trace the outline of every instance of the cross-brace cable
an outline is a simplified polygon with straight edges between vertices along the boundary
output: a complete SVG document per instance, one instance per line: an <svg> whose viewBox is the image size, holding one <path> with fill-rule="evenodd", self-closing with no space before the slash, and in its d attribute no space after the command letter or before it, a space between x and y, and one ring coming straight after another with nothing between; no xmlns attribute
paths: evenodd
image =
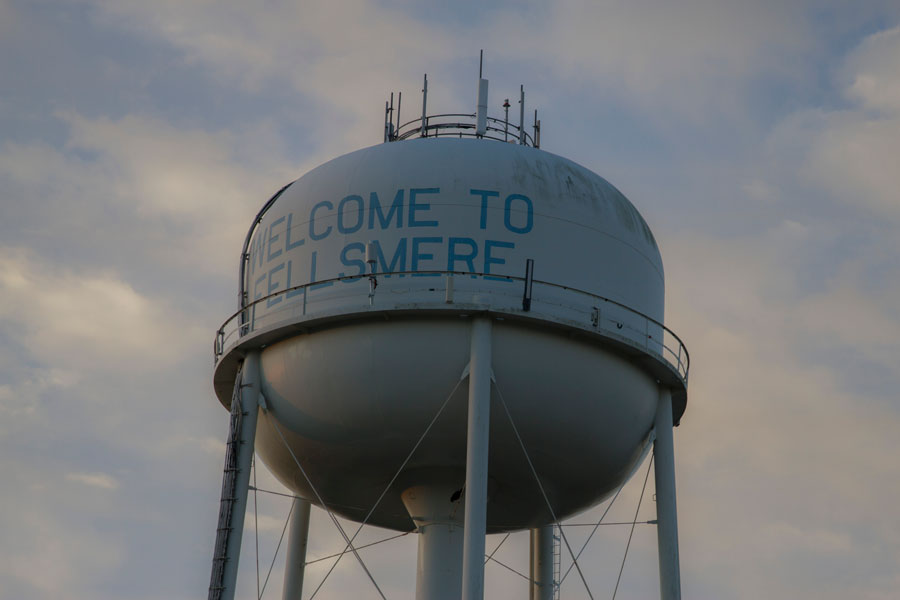
<svg viewBox="0 0 900 600"><path fill-rule="evenodd" d="M353 546L346 532L337 519L333 512L324 501L318 490L311 480L278 426L276 419L271 419L271 423L281 439L304 478L314 493L320 504L325 510L349 547L367 576L374 586L383 600L387 599L362 559Z"/></svg>
<svg viewBox="0 0 900 600"><path fill-rule="evenodd" d="M623 489L626 482L623 481L620 485L615 494L605 509L603 513L586 540L576 556L576 559L579 558L586 548L607 514ZM558 584L560 587L571 571L575 564L574 561L559 580Z"/></svg>
<svg viewBox="0 0 900 600"><path fill-rule="evenodd" d="M533 580L528 576L515 569L493 557L489 557L485 562L491 561L508 570L529 582L533 582Z"/></svg>
<svg viewBox="0 0 900 600"><path fill-rule="evenodd" d="M338 554L336 559L316 589L310 597L311 600L315 597L348 549L353 547L351 545L392 486L441 415L461 383L465 377L459 379L406 457L363 520L352 537L348 542L342 552Z"/></svg>
<svg viewBox="0 0 900 600"><path fill-rule="evenodd" d="M507 533L490 554L486 556L485 560L485 564L491 560L492 560L495 554L506 541L510 537L510 533Z"/></svg>
<svg viewBox="0 0 900 600"><path fill-rule="evenodd" d="M615 600L616 595L618 590L631 542L635 526L637 522L637 517L640 509L653 461L653 454L651 454L643 485L629 535L616 583L612 599Z"/></svg>
<svg viewBox="0 0 900 600"><path fill-rule="evenodd" d="M367 548L409 535L411 532L407 531L402 533L391 536L369 543L358 546L356 546L357 551ZM303 564L309 565L328 560L332 558L338 557L343 553L335 553L330 555L307 561Z"/></svg>
<svg viewBox="0 0 900 600"><path fill-rule="evenodd" d="M558 526L561 538L564 542L577 571L584 585L588 596L593 600L594 598L565 533L562 528L543 485L538 475L514 421L500 389L495 380L494 385L497 391L498 397L512 427L514 433L522 450L527 462L550 513L554 523Z"/></svg>
<svg viewBox="0 0 900 600"><path fill-rule="evenodd" d="M263 583L261 591L259 593L259 600L261 600L272 572L277 557L285 535L295 504L295 499L291 504L279 541L277 545L265 579ZM266 492L268 491L259 489L258 491ZM258 489L254 487L255 491Z"/></svg>

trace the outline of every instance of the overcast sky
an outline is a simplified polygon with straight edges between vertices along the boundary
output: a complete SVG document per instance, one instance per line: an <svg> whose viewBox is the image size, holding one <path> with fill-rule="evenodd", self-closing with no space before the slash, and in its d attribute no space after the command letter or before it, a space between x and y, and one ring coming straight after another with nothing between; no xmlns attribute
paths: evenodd
<svg viewBox="0 0 900 600"><path fill-rule="evenodd" d="M426 71L434 110L473 111L479 49L484 47L494 113L521 82L543 121L542 147L597 171L624 192L644 215L658 239L667 274L666 323L684 339L693 356L688 410L675 436L684 597L704 599L813 598L894 599L900 589L900 370L900 4L895 1L474 2L354 1L316 2L172 0L0 1L0 476L0 599L182 599L206 597L228 416L212 394L213 332L235 308L237 260L244 233L259 206L277 189L327 159L381 141L383 101L391 91L403 91L412 107ZM362 553L389 598L413 598L416 540L411 535ZM583 558L595 598L611 596L629 528L604 527ZM654 529L638 525L618 598L651 598L658 592ZM260 498L260 566L264 577L289 506L285 498ZM344 560L316 598L378 597L357 565ZM487 566L490 598L525 598L525 583L503 567ZM342 547L330 524L315 510L310 559ZM252 516L239 578L243 598L256 594ZM513 536L496 555L516 569L527 570L527 537ZM641 489L637 476L609 514L612 520L631 520ZM282 561L277 561L265 598L280 598ZM562 587L566 600L588 597L574 575ZM309 571L307 596L325 571L319 565ZM283 491L261 467L259 487ZM640 518L654 518L652 500L646 500ZM586 530L571 528L572 543L585 539ZM365 539L390 535L375 529Z"/></svg>

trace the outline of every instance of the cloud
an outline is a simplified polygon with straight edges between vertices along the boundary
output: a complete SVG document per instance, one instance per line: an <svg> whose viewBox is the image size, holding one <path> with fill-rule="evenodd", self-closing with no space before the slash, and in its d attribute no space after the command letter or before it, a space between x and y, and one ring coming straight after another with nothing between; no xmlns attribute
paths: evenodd
<svg viewBox="0 0 900 600"><path fill-rule="evenodd" d="M103 473L69 473L65 476L66 480L83 484L92 487L105 490L114 490L119 487L119 483L113 476Z"/></svg>
<svg viewBox="0 0 900 600"><path fill-rule="evenodd" d="M656 2L589 2L578 0L471 6L465 18L457 11L402 2L373 3L363 0L344 2L268 3L265 10L235 1L221 3L213 13L203 1L154 3L152 9L143 2L92 2L98 24L133 31L147 40L160 41L179 51L186 62L215 74L226 87L237 85L246 94L281 94L285 88L297 93L296 112L283 114L287 121L315 111L319 119L301 119L315 145L325 157L379 141L383 102L391 90L404 89L410 117L418 110L421 73L466 73L472 82L478 48L486 48L489 74L494 73L494 94L502 94L512 77L545 82L534 98L592 119L599 103L616 102L676 136L674 117L691 119L691 127L709 129L714 122L733 131L753 131L746 112L771 89L809 89L816 85L809 65L821 47L821 34L807 16L812 9L807 3L752 3L694 0L673 6ZM431 112L472 111L474 89L432 77ZM847 10L830 6L850 28L876 8Z"/></svg>
<svg viewBox="0 0 900 600"><path fill-rule="evenodd" d="M820 190L825 196L849 207L860 208L895 221L900 217L900 205L896 198L896 190L900 188L900 171L894 167L894 157L900 153L900 87L897 82L900 70L900 27L871 34L845 59L839 79L843 84L841 90L847 105L837 108L811 108L798 111L786 118L773 132L770 139L771 151L793 164L799 164L801 174L808 185Z"/></svg>
<svg viewBox="0 0 900 600"><path fill-rule="evenodd" d="M545 8L537 18L519 17L513 21L518 25L527 22L528 34L523 38L543 41L540 59L545 68L564 72L568 81L602 81L608 94L625 96L647 105L664 105L692 115L703 110L731 111L727 103L740 102L739 96L765 70L771 80L796 75L790 68L807 57L814 44L809 24L802 19L803 4L719 2L695 0L674 5L651 2L590 2L582 0L566 0ZM516 35L518 27L502 28L508 42ZM521 42L503 46L514 52ZM506 16L497 15L498 25Z"/></svg>
<svg viewBox="0 0 900 600"><path fill-rule="evenodd" d="M136 368L145 360L157 367L172 364L180 359L179 348L184 351L202 340L204 331L190 322L177 308L141 294L114 273L100 270L74 271L43 261L25 249L4 247L0 253L0 315L5 330L35 357L45 363L69 370L107 368Z"/></svg>
<svg viewBox="0 0 900 600"><path fill-rule="evenodd" d="M339 4L320 2L305 3L277 2L268 4L265 10L235 1L223 3L212 13L205 2L163 2L151 8L140 2L95 2L99 22L133 30L153 40L161 40L183 52L185 60L210 70L229 85L238 84L243 91L259 94L273 88L289 88L299 95L297 102L315 111L316 119L303 119L303 124L326 157L380 141L383 101L399 82L418 84L420 67L415 67L415 76L409 71L412 65L430 64L434 68L462 54L470 58L473 52L457 42L462 32L445 31L439 24L413 18L403 6L378 5L362 0L353 0Z"/></svg>
<svg viewBox="0 0 900 600"><path fill-rule="evenodd" d="M66 522L58 518L58 514L46 510L45 505L37 509L19 505L15 521L4 519L4 538L8 540L15 539L15 549L3 543L5 560L0 568L0 577L4 578L4 597L37 598L68 597L88 597L93 581L111 576L122 563L123 547L76 523Z"/></svg>
<svg viewBox="0 0 900 600"><path fill-rule="evenodd" d="M900 26L871 34L848 57L845 64L845 77L850 80L846 94L866 109L893 114L900 112L900 57Z"/></svg>
<svg viewBox="0 0 900 600"><path fill-rule="evenodd" d="M7 239L28 239L33 249L59 253L64 246L70 260L87 259L130 271L143 262L146 277L165 271L173 285L197 274L230 274L234 269L242 238L253 215L275 189L298 176L280 152L282 141L266 122L258 122L243 132L211 132L166 122L154 117L131 115L115 120L103 117L90 118L69 110L55 115L67 128L66 146L54 147L38 141L22 143L9 142L0 147L0 180L6 184L9 214L18 220L18 228L5 223Z"/></svg>
<svg viewBox="0 0 900 600"><path fill-rule="evenodd" d="M444 9L412 2L269 3L263 8L240 3L86 1L70 11L37 12L16 5L12 22L45 24L44 35L64 48L72 37L56 36L68 18L84 40L107 36L119 51L83 57L82 67L108 73L93 94L68 95L57 81L33 107L2 99L2 115L33 114L52 102L57 112L38 115L52 133L17 130L0 145L3 218L0 222L0 469L11 483L0 490L4 594L18 598L195 596L206 584L214 534L227 415L213 397L209 380L210 334L233 306L236 253L252 216L271 191L334 154L379 141L382 102L389 89L419 90L421 72L453 74L432 79L433 107L470 107L472 73L478 47L486 47L493 93L514 80L542 80L530 94L564 108L548 131L572 133L556 147L569 155L573 147L601 168L615 170L656 225L669 276L668 323L686 342L693 356L690 403L676 438L684 595L700 598L815 597L892 598L900 585L893 500L900 495L896 450L900 277L894 156L898 156L897 29L862 37L874 24L891 22L897 3L731 3L557 2ZM415 539L411 536L367 551L379 582L400 598L414 589ZM636 531L624 582L637 598L656 594L655 538L651 525ZM321 597L355 597L374 590L346 557ZM612 546L584 557L596 586L607 564L615 577L628 529L608 528ZM315 511L310 556L340 551L343 544L322 511ZM286 507L260 503L262 551L273 553ZM501 569L488 572L495 598L520 596L521 582ZM640 486L632 481L613 519L630 520ZM252 596L254 564L245 552L239 586ZM524 571L528 552L520 538L504 556ZM233 124L197 117L226 107ZM260 487L280 488L262 471ZM565 592L582 593L574 575ZM20 76L17 90L34 83Z"/></svg>
<svg viewBox="0 0 900 600"><path fill-rule="evenodd" d="M857 593L890 594L886 583L859 584L900 557L893 540L898 533L896 524L866 517L891 512L888 499L900 494L900 468L893 459L894 434L900 420L891 391L899 382L895 373L882 383L861 388L867 365L887 365L900 350L900 315L895 309L898 292L892 285L880 291L858 275L857 256L836 257L832 238L820 235L814 223L806 227L779 222L762 236L748 234L724 239L710 233L671 237L662 244L669 277L669 325L686 341L693 360L688 410L676 435L684 590L715 583L704 574L712 569L729 575L710 595L726 598L746 598L789 593L799 597L807 593L809 580L829 580L828 588L816 591L821 597L838 598ZM809 255L820 253L833 257L835 274L812 290L797 274L807 268L807 255L797 255L797 245L811 245ZM900 278L900 268L895 266L887 277Z"/></svg>

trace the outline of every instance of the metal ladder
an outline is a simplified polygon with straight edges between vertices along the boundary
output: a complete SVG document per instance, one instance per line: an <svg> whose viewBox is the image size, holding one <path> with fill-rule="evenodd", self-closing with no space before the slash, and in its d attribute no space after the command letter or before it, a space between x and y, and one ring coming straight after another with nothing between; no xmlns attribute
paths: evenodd
<svg viewBox="0 0 900 600"><path fill-rule="evenodd" d="M552 547L553 575L553 596L554 600L560 600L561 556L561 534L559 525L554 525L552 538L553 542Z"/></svg>
<svg viewBox="0 0 900 600"><path fill-rule="evenodd" d="M208 596L208 600L220 600L224 588L224 576L227 546L232 529L232 516L235 499L235 493L238 453L241 441L240 436L243 413L241 405L241 371L239 368L236 377L232 400L228 440L226 444L226 450L216 539L212 564L212 569Z"/></svg>

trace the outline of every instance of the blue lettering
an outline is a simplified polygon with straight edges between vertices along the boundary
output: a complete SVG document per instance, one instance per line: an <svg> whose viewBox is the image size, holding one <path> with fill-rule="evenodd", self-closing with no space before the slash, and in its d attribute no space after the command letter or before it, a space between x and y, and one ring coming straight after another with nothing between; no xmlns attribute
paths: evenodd
<svg viewBox="0 0 900 600"><path fill-rule="evenodd" d="M288 259L287 264L287 274L286 289L291 290L286 292L285 296L289 299L306 292L305 291L305 288L291 289L291 288L295 287L292 281L292 261Z"/></svg>
<svg viewBox="0 0 900 600"><path fill-rule="evenodd" d="M404 190L401 189L397 191L387 216L384 215L377 193L372 191L370 195L369 220L368 229L374 229L375 225L375 218L377 214L381 230L390 227L394 214L396 214L396 228L402 228L402 222Z"/></svg>
<svg viewBox="0 0 900 600"><path fill-rule="evenodd" d="M434 260L434 255L430 253L424 253L420 251L420 245L425 244L439 244L443 242L443 237L414 237L412 240L411 267L411 271L419 271L419 260ZM421 274L413 274L413 276L437 276L440 274L434 273L425 273Z"/></svg>
<svg viewBox="0 0 900 600"><path fill-rule="evenodd" d="M531 200L527 196L519 194L511 194L505 198L504 217L504 225L509 231L520 234L525 234L531 231L533 226L533 205ZM511 206L513 200L518 200L524 202L526 206L526 221L525 225L521 227L515 226L511 223Z"/></svg>
<svg viewBox="0 0 900 600"><path fill-rule="evenodd" d="M505 259L492 256L492 248L507 248L511 249L515 247L515 243L493 240L485 240L484 257L484 273L491 273L491 265L502 265L507 263ZM511 281L504 278L490 277L484 277L488 279L504 281Z"/></svg>
<svg viewBox="0 0 900 600"><path fill-rule="evenodd" d="M263 297L262 293L258 291L259 285L265 281L268 275L264 274L256 279L254 283L254 300L258 300Z"/></svg>
<svg viewBox="0 0 900 600"><path fill-rule="evenodd" d="M285 248L285 252L289 252L293 249L302 245L305 243L305 239L301 238L298 242L292 243L291 241L292 219L293 213L288 213L287 218Z"/></svg>
<svg viewBox="0 0 900 600"><path fill-rule="evenodd" d="M480 229L487 229L487 217L488 199L491 197L499 197L499 192L487 190L471 189L470 191L470 195L476 195L481 196Z"/></svg>
<svg viewBox="0 0 900 600"><path fill-rule="evenodd" d="M315 233L315 216L318 209L325 206L327 209L332 210L334 205L328 200L322 201L313 206L310 213L309 232L309 237L314 240L321 240L328 236L333 229L330 225L325 229L324 233L319 234Z"/></svg>
<svg viewBox="0 0 900 600"><path fill-rule="evenodd" d="M380 243L376 240L372 242L375 246L378 262L377 272L391 273L397 271L406 271L406 262L407 238L400 238L395 252L392 258L390 265L388 265ZM400 277L405 276L401 274Z"/></svg>
<svg viewBox="0 0 900 600"><path fill-rule="evenodd" d="M268 262L281 255L282 251L280 248L273 254L272 250L273 242L277 241L280 236L278 234L274 234L274 230L277 225L285 220L284 215L274 221L269 227L269 231L267 249L267 256L266 261Z"/></svg>
<svg viewBox="0 0 900 600"><path fill-rule="evenodd" d="M268 234L268 228L264 228L263 232L258 230L251 251L255 258L251 263L252 267L262 267L265 247L265 240Z"/></svg>
<svg viewBox="0 0 900 600"><path fill-rule="evenodd" d="M410 198L408 223L410 227L434 227L438 226L437 220L423 221L418 221L415 214L420 211L429 211L431 205L425 203L417 204L416 200L416 196L420 194L436 194L440 192L440 188L414 188L410 190Z"/></svg>
<svg viewBox="0 0 900 600"><path fill-rule="evenodd" d="M338 206L337 225L338 231L345 234L354 233L360 229L364 222L364 201L359 195L350 195L342 199ZM345 206L350 202L356 202L358 206L356 211L357 215L357 223L351 226L347 226L344 221L346 213L352 213L352 209L345 212Z"/></svg>
<svg viewBox="0 0 900 600"><path fill-rule="evenodd" d="M447 269L450 271L456 271L456 261L464 261L469 272L475 272L474 260L478 252L478 245L472 238L460 237L450 237L448 243L448 265ZM466 245L470 248L470 253L464 254L458 253L456 249L457 245Z"/></svg>
<svg viewBox="0 0 900 600"><path fill-rule="evenodd" d="M273 275L285 267L285 263L281 263L268 272L268 277L267 296L272 295L280 284L277 281L273 282ZM282 301L282 296L279 295L273 298L269 298L266 303L268 308Z"/></svg>
<svg viewBox="0 0 900 600"><path fill-rule="evenodd" d="M262 274L256 279L254 283L254 301L258 300L262 297L262 293L258 291L259 289L259 285L265 281L267 276L266 274ZM255 317L257 306L256 302L252 305L251 318L251 323L250 330L255 329Z"/></svg>
<svg viewBox="0 0 900 600"><path fill-rule="evenodd" d="M355 242L345 246L341 253L341 263L346 266L351 267L356 267L358 271L357 275L363 275L365 272L365 262L360 259L354 259L350 260L347 255L350 251L354 250L359 252L361 256L365 256L365 245L360 242ZM346 282L354 282L358 280L357 278L344 280ZM343 278L346 274L342 272L338 275Z"/></svg>
<svg viewBox="0 0 900 600"><path fill-rule="evenodd" d="M311 266L310 273L311 271L310 280L312 282L316 282L316 276L317 251L313 251L311 254ZM309 286L310 290L320 289L326 287L331 286L335 283L332 281L328 281L330 282L319 283Z"/></svg>

